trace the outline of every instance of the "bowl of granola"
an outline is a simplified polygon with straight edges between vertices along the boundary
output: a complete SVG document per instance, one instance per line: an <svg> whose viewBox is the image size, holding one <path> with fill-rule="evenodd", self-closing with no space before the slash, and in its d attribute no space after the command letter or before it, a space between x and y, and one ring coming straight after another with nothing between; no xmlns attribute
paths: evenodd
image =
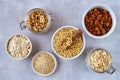
<svg viewBox="0 0 120 80"><path fill-rule="evenodd" d="M75 27L71 26L67 25L69 26L65 26L61 27L57 30L56 31L53 35L51 42L51 44L52 48L56 55L63 59L67 59L71 60L69 59L74 59L81 55L85 47L85 40L84 35L81 30Z"/></svg>
<svg viewBox="0 0 120 80"><path fill-rule="evenodd" d="M30 10L27 15L25 19L26 20L21 21L20 24L21 29L25 29L27 26L29 30L34 32L38 32L36 33L41 32L47 32L50 27L52 23L53 18L52 20L52 14L51 14L46 10L44 10L40 8L35 8L31 10Z"/></svg>

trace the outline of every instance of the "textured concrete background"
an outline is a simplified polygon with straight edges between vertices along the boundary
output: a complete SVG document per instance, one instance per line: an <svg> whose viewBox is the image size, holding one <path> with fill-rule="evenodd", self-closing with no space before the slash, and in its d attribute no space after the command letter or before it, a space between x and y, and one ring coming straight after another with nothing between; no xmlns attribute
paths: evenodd
<svg viewBox="0 0 120 80"><path fill-rule="evenodd" d="M119 62L120 56L120 26L120 22L119 24L120 18L120 1L118 0L0 0L0 80L120 80L120 60ZM91 47L97 47L106 49L111 52L111 53L113 60L113 66L118 69L117 70L113 75L110 75L106 73L102 74L94 73L96 72L91 72L86 66L84 61L85 57L85 53L84 52L81 56L74 60L70 61L66 61L61 59L55 55L51 48L50 41L51 43L51 38L56 29L58 29L60 26L69 25L75 26L82 29L82 21L83 13L84 13L86 9L95 4L104 4L110 7L116 15L117 23L116 27L114 31L108 38L102 39L97 40L90 37L84 32L86 40L86 48ZM47 10L54 15L54 23L47 34L35 34L29 31L28 29L26 30L21 31L19 26L19 22L22 21L25 17L28 11L33 8L42 8ZM31 54L27 59L20 61L16 61L8 57L5 51L5 43L8 37L17 33L24 34L30 38L33 44L33 50ZM39 76L32 71L31 66L31 60L35 53L42 50L47 50L53 53L56 57L58 61L58 66L54 74L48 77L43 77Z"/></svg>

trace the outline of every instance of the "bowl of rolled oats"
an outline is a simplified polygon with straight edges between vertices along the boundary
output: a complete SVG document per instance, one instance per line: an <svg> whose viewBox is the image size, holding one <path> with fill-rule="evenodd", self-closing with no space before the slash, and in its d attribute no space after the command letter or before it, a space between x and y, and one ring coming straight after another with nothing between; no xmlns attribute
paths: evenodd
<svg viewBox="0 0 120 80"><path fill-rule="evenodd" d="M85 46L85 39L84 35L81 30L75 27L71 26L67 25L69 26L65 26L61 27L57 30L56 31L53 35L51 42L51 44L52 48L56 55L63 59L67 59L71 60L69 59L74 59L81 55L84 50Z"/></svg>
<svg viewBox="0 0 120 80"><path fill-rule="evenodd" d="M9 38L8 39L5 46L6 52L9 56L11 58L17 60L21 60L27 58L30 54L32 50L32 44L29 38L24 35L18 34L14 34L16 35L13 35Z"/></svg>
<svg viewBox="0 0 120 80"><path fill-rule="evenodd" d="M54 57L55 56L50 53L51 52L46 51L41 51L39 52L33 57L31 65L34 72L39 75L42 76L48 76L52 74L53 72L54 74L55 69L56 71L57 63L56 58Z"/></svg>
<svg viewBox="0 0 120 80"><path fill-rule="evenodd" d="M110 52L106 51L108 50L102 49L93 49L89 51L86 58L86 63L89 69L96 72L101 73L105 73L103 72L109 71L109 70L112 66L112 56L111 58Z"/></svg>
<svg viewBox="0 0 120 80"><path fill-rule="evenodd" d="M30 10L27 15L24 21L20 22L20 25L21 29L26 29L24 28L28 27L28 29L34 32L38 32L36 33L41 32L47 32L50 27L52 23L53 18L52 20L52 14L48 13L48 11L38 8L33 8L35 9Z"/></svg>

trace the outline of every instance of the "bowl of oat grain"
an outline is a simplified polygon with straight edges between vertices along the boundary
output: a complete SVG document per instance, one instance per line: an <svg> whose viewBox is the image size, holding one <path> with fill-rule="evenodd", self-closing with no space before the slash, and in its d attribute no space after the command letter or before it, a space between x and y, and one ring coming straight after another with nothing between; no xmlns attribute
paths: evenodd
<svg viewBox="0 0 120 80"><path fill-rule="evenodd" d="M36 53L32 60L31 64L33 71L37 74L41 76L49 76L54 73L55 69L56 71L57 64L56 57L55 59L54 54L53 56L50 52L46 51L41 51L37 53Z"/></svg>
<svg viewBox="0 0 120 80"><path fill-rule="evenodd" d="M52 48L56 55L63 59L65 59L69 60L74 59L81 55L84 50L85 46L85 38L83 32L79 29L75 27L71 26L67 25L69 26L65 26L61 27L57 30L55 32L53 35L51 42L51 44ZM74 38L72 37L77 36Z"/></svg>
<svg viewBox="0 0 120 80"><path fill-rule="evenodd" d="M32 44L30 40L27 36L20 34L17 34L13 35L10 37L8 39L5 46L6 52L10 58L17 60L22 60L28 57L30 54L32 50Z"/></svg>

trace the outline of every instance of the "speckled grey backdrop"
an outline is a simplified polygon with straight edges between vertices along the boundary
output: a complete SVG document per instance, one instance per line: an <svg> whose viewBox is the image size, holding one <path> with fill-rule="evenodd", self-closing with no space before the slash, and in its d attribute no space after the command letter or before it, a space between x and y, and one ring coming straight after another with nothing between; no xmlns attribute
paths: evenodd
<svg viewBox="0 0 120 80"><path fill-rule="evenodd" d="M0 0L0 80L120 80L120 31L120 22L119 24L120 18L120 1L118 0ZM106 73L102 74L98 74L94 72L89 71L85 65L84 58L85 60L85 54L84 52L81 56L74 60L70 61L66 61L61 59L54 54L51 48L50 41L51 43L51 38L55 30L61 26L66 25L70 25L75 26L82 29L82 24L81 22L84 11L90 6L94 5L97 4L104 4L109 6L114 12L116 16L117 20L117 24L115 29L113 33L108 38L102 39L97 40L90 37L85 33L86 43L86 48L89 47L97 47L104 48L110 51L113 59L113 64L117 69L116 74L115 72L112 76ZM54 23L48 33L44 34L35 34L29 31L28 29L26 30L21 31L19 26L19 22L23 20L28 11L33 8L41 8L46 9L51 13L54 15ZM5 51L5 46L4 46L7 39L10 35L14 34L18 33L26 35L30 38L33 44L33 50L31 54L27 59L20 61L16 61L8 57ZM42 50L47 50L53 53L56 57L58 61L58 65L57 69L54 74L48 77L42 77L37 75L32 71L31 66L31 60L33 56L37 52Z"/></svg>

